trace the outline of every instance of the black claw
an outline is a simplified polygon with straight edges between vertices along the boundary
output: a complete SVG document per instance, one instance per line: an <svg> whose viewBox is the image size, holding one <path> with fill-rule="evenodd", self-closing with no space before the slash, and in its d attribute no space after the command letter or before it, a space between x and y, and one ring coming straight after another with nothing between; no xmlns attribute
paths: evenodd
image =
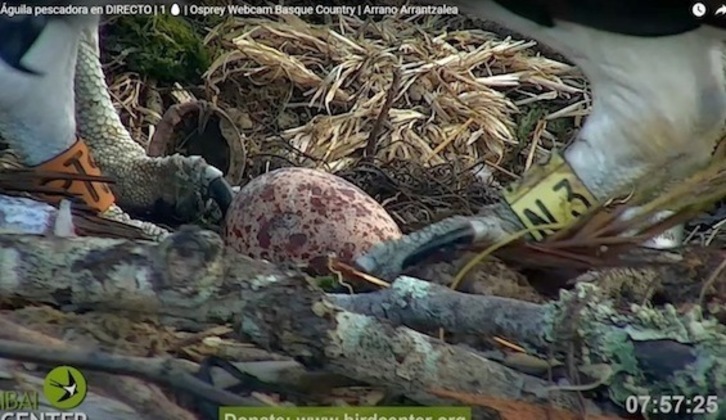
<svg viewBox="0 0 726 420"><path fill-rule="evenodd" d="M223 216L226 216L228 210L231 205L234 196L234 192L231 186L224 177L219 177L210 182L209 187L209 193L211 198L217 203L221 210Z"/></svg>
<svg viewBox="0 0 726 420"><path fill-rule="evenodd" d="M434 256L448 255L462 248L473 244L476 238L476 232L469 226L465 226L454 230L444 235L437 236L408 255L402 262L402 270L412 267L426 260L430 260Z"/></svg>

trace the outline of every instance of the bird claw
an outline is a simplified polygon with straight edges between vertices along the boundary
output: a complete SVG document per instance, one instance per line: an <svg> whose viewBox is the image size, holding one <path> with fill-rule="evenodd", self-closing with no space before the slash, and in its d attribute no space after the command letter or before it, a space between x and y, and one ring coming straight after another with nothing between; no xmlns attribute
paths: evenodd
<svg viewBox="0 0 726 420"><path fill-rule="evenodd" d="M357 258L355 262L358 267L368 273L389 281L394 279L409 268L430 260L434 256L449 255L454 252L478 242L489 241L493 243L505 238L513 227L507 217L501 217L496 210L490 214L468 217L460 216L452 217L431 225L405 236L400 239L383 242L376 245L367 253Z"/></svg>
<svg viewBox="0 0 726 420"><path fill-rule="evenodd" d="M521 231L523 227L506 203L484 207L479 215L470 217L456 216L431 225L398 239L383 242L376 245L366 253L355 260L357 267L369 274L391 281L408 269L424 262L430 262L432 256L450 253L483 242L494 244L504 240L514 232ZM643 246L649 248L668 249L678 247L683 241L683 225L670 229L644 243ZM653 218L653 222L657 222L671 213L665 212ZM632 217L635 213L623 215L625 219Z"/></svg>
<svg viewBox="0 0 726 420"><path fill-rule="evenodd" d="M93 150L104 173L115 181L111 187L121 208L136 216L169 223L173 222L188 223L211 217L212 221L224 217L234 196L234 192L221 171L207 163L202 157L176 155L159 157L137 156L132 158L110 159L111 151L102 145ZM217 204L219 211L213 206L209 208L210 200Z"/></svg>
<svg viewBox="0 0 726 420"><path fill-rule="evenodd" d="M196 156L185 157L181 156L175 156L181 159L181 172L176 174L177 181L182 183L180 189L183 193L175 197L171 197L173 201L169 202L176 211L174 216L184 221L191 221L197 219L206 212L208 200L211 200L217 204L223 219L231 204L234 194L232 187L226 180L223 173L215 167L207 163L202 157ZM192 208L184 204L194 203Z"/></svg>
<svg viewBox="0 0 726 420"><path fill-rule="evenodd" d="M177 155L158 157L149 157L141 146L135 142L122 123L113 105L99 59L98 28L93 24L86 27L83 33L83 40L79 43L74 86L75 91L76 121L78 135L85 140L97 164L105 175L115 180L113 191L121 208L133 214L144 215L153 213L152 218L167 221L171 219L183 223L193 222L207 215L207 204L210 199L218 205L223 217L231 203L233 195L232 188L224 179L224 174L218 169L207 163L202 157Z"/></svg>
<svg viewBox="0 0 726 420"><path fill-rule="evenodd" d="M208 198L212 200L218 205L223 217L225 216L232 202L235 193L232 187L221 172L216 168L210 165L209 165L205 172L212 175L208 177L207 187L206 189Z"/></svg>

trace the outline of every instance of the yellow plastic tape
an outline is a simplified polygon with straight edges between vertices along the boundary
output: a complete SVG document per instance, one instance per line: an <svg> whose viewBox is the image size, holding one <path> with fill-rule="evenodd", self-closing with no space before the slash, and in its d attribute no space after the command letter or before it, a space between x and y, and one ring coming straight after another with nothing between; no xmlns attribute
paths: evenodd
<svg viewBox="0 0 726 420"><path fill-rule="evenodd" d="M540 165L533 166L520 181L512 184L503 191L504 199L526 228L536 228L536 226L559 223L568 224L576 220L596 205L597 201L585 186L562 156L552 152L548 161ZM538 241L553 233L553 230L531 230L532 237Z"/></svg>

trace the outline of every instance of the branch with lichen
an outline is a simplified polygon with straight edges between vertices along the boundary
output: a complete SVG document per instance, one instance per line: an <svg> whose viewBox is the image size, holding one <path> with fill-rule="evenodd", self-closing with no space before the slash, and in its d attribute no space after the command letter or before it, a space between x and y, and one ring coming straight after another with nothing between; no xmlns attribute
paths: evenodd
<svg viewBox="0 0 726 420"><path fill-rule="evenodd" d="M698 319L694 314L680 315L671 309L633 308L631 312L619 311L591 285L582 285L573 292L564 292L558 301L543 306L505 299L461 294L410 278L399 279L389 291L346 297L325 294L300 272L282 269L226 250L216 233L185 228L159 243L101 238L63 238L48 236L0 235L0 296L64 308L153 315L169 326L200 330L210 324L231 323L240 336L262 347L294 357L307 366L319 367L362 381L386 385L422 403L446 403L431 390L445 390L537 404L551 403L572 411L579 407L574 391L587 388L553 386L547 380L524 374L459 346L454 346L382 319L395 314L393 321L416 327L438 325L448 328L465 325L479 333L505 335L539 354L546 354L552 343L568 343L569 351L555 348L555 357L569 353L579 366L608 364L610 374L597 383L607 385L613 400L622 403L626 395L643 393L714 394L724 393L726 332L718 323ZM465 322L456 312L458 306L463 314L476 316ZM587 399L590 414L599 410Z"/></svg>
<svg viewBox="0 0 726 420"><path fill-rule="evenodd" d="M396 327L372 317L345 311L333 305L311 280L298 272L283 270L269 263L254 260L224 249L221 238L212 232L184 228L159 243L99 238L63 238L47 236L0 235L0 295L36 303L41 302L68 309L126 313L130 316L152 315L169 326L200 330L210 324L231 323L241 336L264 348L291 356L307 366L320 368L368 383L383 384L424 404L444 404L448 401L435 395L429 390L442 389L466 393L478 393L500 399L545 405L551 402L564 409L577 411L579 404L575 395L558 391L548 391L549 384L546 380L526 375L487 359L462 347L454 346L403 327ZM590 402L588 412L597 413L599 409Z"/></svg>
<svg viewBox="0 0 726 420"><path fill-rule="evenodd" d="M558 301L542 305L505 298L462 294L442 286L402 276L388 289L375 293L355 296L335 295L330 297L336 304L348 310L387 319L417 329L443 328L452 333L505 337L523 346L533 354L545 357L552 355L564 362L574 353L578 370L588 366L605 366L606 377L597 378L596 384L606 385L613 401L622 405L628 395L718 395L722 400L726 395L726 327L714 319L703 319L698 305L686 313L680 313L671 305L660 308L633 305L629 308L618 309L594 284L579 283L574 291L562 291Z"/></svg>

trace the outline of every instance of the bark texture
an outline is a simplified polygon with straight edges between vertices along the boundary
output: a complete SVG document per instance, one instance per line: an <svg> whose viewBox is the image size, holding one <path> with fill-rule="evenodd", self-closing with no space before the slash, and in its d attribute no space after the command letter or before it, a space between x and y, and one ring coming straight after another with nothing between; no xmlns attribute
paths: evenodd
<svg viewBox="0 0 726 420"><path fill-rule="evenodd" d="M170 235L161 243L99 238L62 238L50 236L0 235L0 296L48 304L69 309L152 315L167 325L199 331L213 324L232 324L239 335L265 349L283 353L312 368L321 368L361 381L383 385L425 404L447 403L432 390L446 390L538 404L551 404L574 412L581 408L575 392L485 358L465 347L451 345L403 326L430 328L438 324L448 329L503 336L526 346L533 354L548 355L554 342L554 355L574 361L578 368L606 364L608 374L596 379L608 387L612 399L621 405L627 395L660 394L724 394L726 375L726 333L722 325L699 318L697 309L687 314L678 314L673 308L655 309L633 307L625 311L616 309L593 285L582 285L550 304L540 305L506 299L462 294L412 278L400 278L390 290L354 296L325 295L307 276L225 250L220 237L211 232L188 228ZM590 400L584 400L590 413L601 412Z"/></svg>

